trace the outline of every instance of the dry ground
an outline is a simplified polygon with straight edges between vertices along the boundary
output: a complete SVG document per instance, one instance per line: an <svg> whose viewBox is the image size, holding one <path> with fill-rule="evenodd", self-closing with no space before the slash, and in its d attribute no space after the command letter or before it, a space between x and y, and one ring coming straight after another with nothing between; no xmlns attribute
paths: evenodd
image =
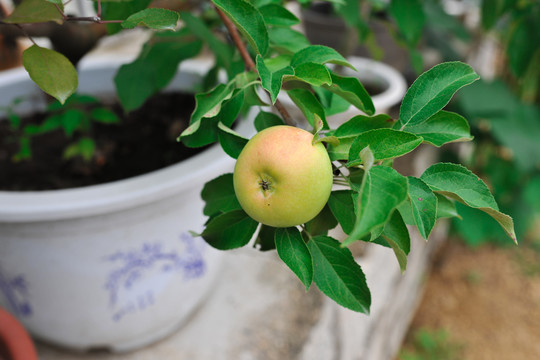
<svg viewBox="0 0 540 360"><path fill-rule="evenodd" d="M477 360L509 359L530 360L540 359L540 242L532 242L503 248L486 245L476 249L467 247L457 240L450 240L439 251L427 282L424 296L412 324L404 349L409 350L414 349L414 336L422 328L433 334L444 331L447 335L453 355L442 354L431 357L414 357L414 359L454 359ZM402 355L401 359L408 358Z"/></svg>

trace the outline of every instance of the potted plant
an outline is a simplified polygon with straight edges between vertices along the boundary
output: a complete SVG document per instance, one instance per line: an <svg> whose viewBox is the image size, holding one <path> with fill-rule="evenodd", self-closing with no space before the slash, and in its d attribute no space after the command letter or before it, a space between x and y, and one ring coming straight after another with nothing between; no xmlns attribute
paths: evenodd
<svg viewBox="0 0 540 360"><path fill-rule="evenodd" d="M7 311L0 307L0 355L2 359L11 360L36 360L38 357L33 342L31 338L25 329L17 319Z"/></svg>
<svg viewBox="0 0 540 360"><path fill-rule="evenodd" d="M452 216L455 201L482 210L497 220L515 241L512 218L500 212L487 186L468 170L457 164L441 163L431 166L419 177L405 177L393 168L393 161L425 143L440 146L450 142L470 140L468 124L462 116L443 110L457 90L479 79L472 67L460 62L440 64L420 75L405 94L397 120L385 114L376 115L373 101L358 78L340 75L328 65L332 64L356 70L354 65L332 48L309 44L303 35L291 27L300 21L279 2L213 0L206 11L179 14L170 10L152 8L128 11L120 26L127 28L143 25L151 28L176 30L179 16L185 25L178 32L188 40L202 39L215 55L215 65L204 78L216 85L198 94L189 127L179 134L179 141L191 147L200 147L219 142L224 153L236 161L235 170L214 169L221 174L209 181L196 169L216 156L196 157L186 162L194 166L187 169L189 180L201 187L206 221L202 229L194 225L185 242L195 245L195 233L217 250L233 250L249 244L260 250L274 250L308 290L313 284L342 307L369 314L371 297L362 268L354 259L348 246L359 241L382 245L395 253L401 269L405 270L411 244L407 224L415 225L423 238L428 238L438 218ZM112 231L104 242L114 245L122 232L154 238L169 236L178 240L179 235L162 224L177 219L176 210L186 215L196 212L183 206L186 199L170 190L168 180L150 175L129 180L121 187L109 184L90 188L92 195L68 200L76 208L67 210L62 200L52 200L49 193L31 194L0 193L1 200L16 199L15 214L3 210L2 234L8 234L13 240L0 242L1 254L13 254L8 259L1 258L3 269L12 276L22 275L3 262L31 256L45 258L48 267L57 261L57 253L45 249L58 243L57 237L70 238L74 232L87 236L93 231ZM63 102L76 89L77 71L57 53L35 45L26 51L23 60L30 75L43 90ZM148 83L130 86L120 80L137 76L144 81L149 64L166 60L161 51L172 32L151 41L130 67L121 68L116 77L118 95L126 108L139 103L148 91ZM109 271L104 293L109 302L121 298L116 274L130 274L130 259L139 264L154 264L149 259L178 258L157 245L149 244L114 251L98 257L105 262L120 262L123 266ZM77 231L63 230L48 221L59 216L35 218L50 203L59 203L58 210L71 217L90 215L90 222ZM337 127L330 127L326 114L334 96L343 99L363 111ZM98 18L78 19L64 16L60 2L38 2L49 10L49 18L39 20L103 22L98 0ZM120 317L128 322L130 314L152 306L153 296L142 290L133 307L121 308ZM147 204L149 214L138 208L128 211L137 224L127 228L116 216L128 203ZM302 112L303 119L291 117L278 97L283 88ZM95 257L102 245L87 239L78 262ZM23 23L31 15L19 9L6 22ZM130 184L141 181L143 200L132 200L127 197L136 191ZM147 231L138 228L150 215L161 224ZM347 236L341 242L327 234L339 224ZM221 31L226 30L227 38L216 37L209 24L218 24ZM34 228L20 222L23 211L30 214ZM257 85L265 89L270 99L265 102L257 96ZM101 201L93 195L102 190L112 197L111 201ZM162 312L159 316L170 320L178 315L175 309ZM55 237L41 239L44 228L56 230ZM269 104L275 107L280 116L259 109ZM167 190L162 196L151 190L149 183ZM154 335L167 330L168 324L151 329ZM306 131L293 126L302 120L309 124ZM248 141L249 125L254 126L258 133ZM240 113L248 114L237 126L233 126ZM73 290L87 285L73 280ZM158 172L171 180L171 173L166 169ZM127 279L144 282L139 273ZM197 266L193 264L185 270L189 276ZM105 208L107 215L98 215L96 208ZM225 69L225 79L221 81L219 69ZM91 210L81 210L84 203L90 203ZM164 197L166 205L158 205L156 200ZM87 306L88 311L96 311L95 303ZM30 240L36 233L38 239L30 246ZM188 196L199 197L192 188ZM179 258L179 266L190 261ZM70 241L64 248L76 248ZM162 283L154 281L151 286L160 287ZM44 62L50 71L43 74ZM122 348L134 345L127 340ZM77 189L65 190L80 195Z"/></svg>

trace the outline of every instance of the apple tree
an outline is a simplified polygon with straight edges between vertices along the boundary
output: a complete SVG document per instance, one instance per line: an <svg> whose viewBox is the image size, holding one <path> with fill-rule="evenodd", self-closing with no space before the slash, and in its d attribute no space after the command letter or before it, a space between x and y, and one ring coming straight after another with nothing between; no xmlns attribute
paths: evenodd
<svg viewBox="0 0 540 360"><path fill-rule="evenodd" d="M263 224L249 216L238 200L232 173L224 174L205 184L201 195L205 202L204 213L209 219L200 235L213 247L225 251L250 245L262 251L276 250L283 261L308 289L314 284L325 294L344 307L369 314L371 298L364 274L348 247L354 242L361 241L383 246L394 252L401 269L405 272L410 246L409 226L415 226L422 237L427 241L438 219L457 216L455 202L483 211L496 220L512 240L516 241L512 218L500 211L487 185L467 168L454 163L435 163L418 177L404 176L394 169L394 160L411 152L423 143L437 147L454 142L471 140L468 121L458 114L444 109L455 93L480 78L470 66L461 62L441 63L421 74L405 93L397 119L376 112L371 97L357 78L340 75L337 68L346 67L356 70L342 55L332 48L310 44L304 35L293 27L301 22L280 0L216 0L200 2L197 11L178 12L168 9L148 8L150 1L96 2L98 17L78 18L65 15L61 0L25 0L1 23L15 25L53 21L58 23L75 22L107 23L110 32L142 26L157 30L150 38L135 61L121 67L115 79L119 99L127 111L137 108L150 96L168 84L182 60L197 56L205 47L215 55L215 65L204 79L204 89L195 95L196 103L189 126L177 139L189 147L201 147L217 142L230 157L238 158L249 140L234 131L235 122L244 120L247 113L253 114L255 128L260 132L277 125L296 126L299 119L293 119L278 97L285 91L303 114L310 134L309 146L324 149L334 186L325 196L321 211L303 223L280 227ZM64 103L77 89L77 73L74 66L61 54L36 44L24 52L23 62L32 79L47 93ZM363 112L335 128L328 126L327 114L336 112L344 101ZM328 234L339 226L347 236L337 239ZM277 141L272 147L263 147L262 151L281 146ZM259 178L253 186L265 187ZM292 204L297 200L292 196L287 200ZM261 96L260 87L268 96ZM323 191L315 186L313 192Z"/></svg>

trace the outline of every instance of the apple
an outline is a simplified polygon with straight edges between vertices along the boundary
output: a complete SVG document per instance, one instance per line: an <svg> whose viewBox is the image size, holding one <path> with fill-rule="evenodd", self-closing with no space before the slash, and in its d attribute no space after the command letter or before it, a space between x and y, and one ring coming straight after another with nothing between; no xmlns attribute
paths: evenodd
<svg viewBox="0 0 540 360"><path fill-rule="evenodd" d="M240 153L235 166L233 177L234 189L239 202L244 211L255 220L266 225L274 227L290 227L305 223L312 219L323 209L329 198L332 189L333 179L332 165L328 153L322 143L312 144L313 136L310 132L291 126L281 125L267 128L261 131L251 138Z"/></svg>

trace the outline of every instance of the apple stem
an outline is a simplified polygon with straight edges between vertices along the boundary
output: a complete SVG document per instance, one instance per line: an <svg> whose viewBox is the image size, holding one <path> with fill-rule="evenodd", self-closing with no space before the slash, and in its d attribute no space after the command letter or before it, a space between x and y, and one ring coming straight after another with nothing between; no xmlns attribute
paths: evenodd
<svg viewBox="0 0 540 360"><path fill-rule="evenodd" d="M234 24L221 9L214 5L217 13L223 22L228 31L235 46L238 50L244 62L246 69L250 71L257 71L256 66ZM296 126L296 124L284 106L280 102L277 98L274 104L276 110L280 113L284 121L287 125Z"/></svg>

